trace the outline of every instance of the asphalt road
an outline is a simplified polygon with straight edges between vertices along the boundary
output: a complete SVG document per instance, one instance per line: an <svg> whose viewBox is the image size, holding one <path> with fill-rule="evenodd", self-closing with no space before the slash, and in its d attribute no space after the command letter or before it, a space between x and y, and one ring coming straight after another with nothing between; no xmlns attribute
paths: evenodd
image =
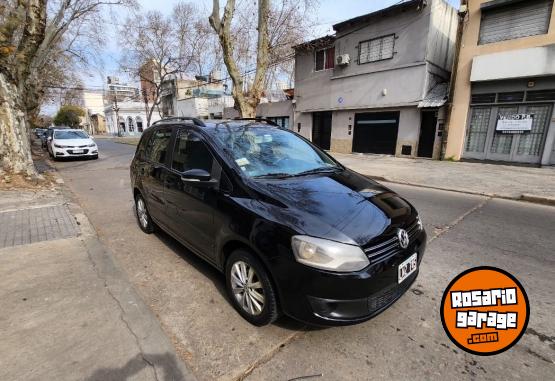
<svg viewBox="0 0 555 381"><path fill-rule="evenodd" d="M410 200L419 210L429 235L428 249L422 263L419 277L413 288L385 312L365 323L348 327L321 329L308 328L286 317L269 327L257 328L246 323L232 308L225 296L223 276L165 234L144 235L136 225L129 179L129 164L135 147L98 138L100 160L61 162L55 164L71 190L75 193L102 240L113 251L116 263L122 268L146 302L156 314L184 360L201 380L247 378L251 380L284 380L315 375L315 380L364 379L551 379L555 373L555 256L555 208L520 202L392 184L386 184ZM531 316L527 331L518 344L508 351L495 356L483 357L467 354L450 342L443 330L438 312L442 294L449 281L465 269L481 265L491 265L508 270L521 281L530 298Z"/></svg>

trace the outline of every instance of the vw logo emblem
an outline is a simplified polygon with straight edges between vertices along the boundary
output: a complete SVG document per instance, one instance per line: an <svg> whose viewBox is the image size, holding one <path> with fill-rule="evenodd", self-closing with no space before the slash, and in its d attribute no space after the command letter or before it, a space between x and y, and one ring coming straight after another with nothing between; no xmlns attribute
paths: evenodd
<svg viewBox="0 0 555 381"><path fill-rule="evenodd" d="M397 235L401 249L405 249L408 247L409 243L409 236L407 232L403 229L398 229L397 234Z"/></svg>

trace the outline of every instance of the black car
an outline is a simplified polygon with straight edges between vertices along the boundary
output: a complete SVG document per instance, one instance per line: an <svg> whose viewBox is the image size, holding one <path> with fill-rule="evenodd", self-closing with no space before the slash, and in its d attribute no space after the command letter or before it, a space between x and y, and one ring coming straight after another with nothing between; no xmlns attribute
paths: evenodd
<svg viewBox="0 0 555 381"><path fill-rule="evenodd" d="M415 207L394 192L343 166L330 156L299 135L265 120L240 120L205 122L191 118L171 118L156 123L143 134L130 167L133 192L139 226L145 233L152 233L158 226L225 274L227 289L234 307L247 320L256 325L270 324L282 313L304 322L316 325L342 325L362 322L383 311L406 292L417 276L418 268L426 247L426 235Z"/></svg>

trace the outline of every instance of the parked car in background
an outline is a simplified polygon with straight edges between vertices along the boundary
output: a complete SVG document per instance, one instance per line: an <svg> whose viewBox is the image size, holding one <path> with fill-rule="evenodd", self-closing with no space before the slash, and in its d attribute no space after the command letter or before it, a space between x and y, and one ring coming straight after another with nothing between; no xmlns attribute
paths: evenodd
<svg viewBox="0 0 555 381"><path fill-rule="evenodd" d="M47 146L50 156L55 159L61 158L78 157L97 159L98 157L98 147L94 141L85 131L77 129L52 129L51 134L47 139Z"/></svg>
<svg viewBox="0 0 555 381"><path fill-rule="evenodd" d="M343 166L330 156L296 133L263 120L235 120L210 123L191 118L170 118L156 123L143 133L130 168L131 182L139 226L146 233L152 233L158 226L225 274L227 292L236 310L253 325L264 325L273 322L282 312L298 320L315 325L342 325L362 322L385 310L405 293L416 279L426 244L426 235L416 209L407 201L389 189Z"/></svg>
<svg viewBox="0 0 555 381"><path fill-rule="evenodd" d="M50 138L52 138L54 130L57 129L70 129L70 127L66 126L51 126L50 128L49 126L41 136L42 148L47 149L48 149L48 145L47 145L49 137Z"/></svg>
<svg viewBox="0 0 555 381"><path fill-rule="evenodd" d="M34 131L34 133L37 138L41 138L41 137L46 131L46 129L42 128L36 128Z"/></svg>

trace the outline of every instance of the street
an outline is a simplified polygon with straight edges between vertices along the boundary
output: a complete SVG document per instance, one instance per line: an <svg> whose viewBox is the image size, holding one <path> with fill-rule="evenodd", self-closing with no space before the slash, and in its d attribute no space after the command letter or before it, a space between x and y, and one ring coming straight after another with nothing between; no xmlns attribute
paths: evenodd
<svg viewBox="0 0 555 381"><path fill-rule="evenodd" d="M555 287L555 207L395 184L386 184L412 202L420 212L429 238L419 277L410 291L385 312L365 323L349 327L318 329L306 327L286 317L281 318L276 324L261 328L251 326L238 315L227 300L222 275L164 233L145 235L136 225L129 177L129 165L136 146L116 143L106 139L97 139L100 160L57 162L53 164L77 198L101 239L114 253L116 265L126 274L146 303L157 316L181 357L200 380L218 379L287 380L298 377L317 376L325 380L352 379L518 379L550 379L555 371L555 309L553 291ZM442 294L449 281L465 269L485 265L495 266L509 271L521 281L530 298L531 314L527 332L515 347L497 356L481 357L468 354L455 347L444 333L438 313Z"/></svg>

